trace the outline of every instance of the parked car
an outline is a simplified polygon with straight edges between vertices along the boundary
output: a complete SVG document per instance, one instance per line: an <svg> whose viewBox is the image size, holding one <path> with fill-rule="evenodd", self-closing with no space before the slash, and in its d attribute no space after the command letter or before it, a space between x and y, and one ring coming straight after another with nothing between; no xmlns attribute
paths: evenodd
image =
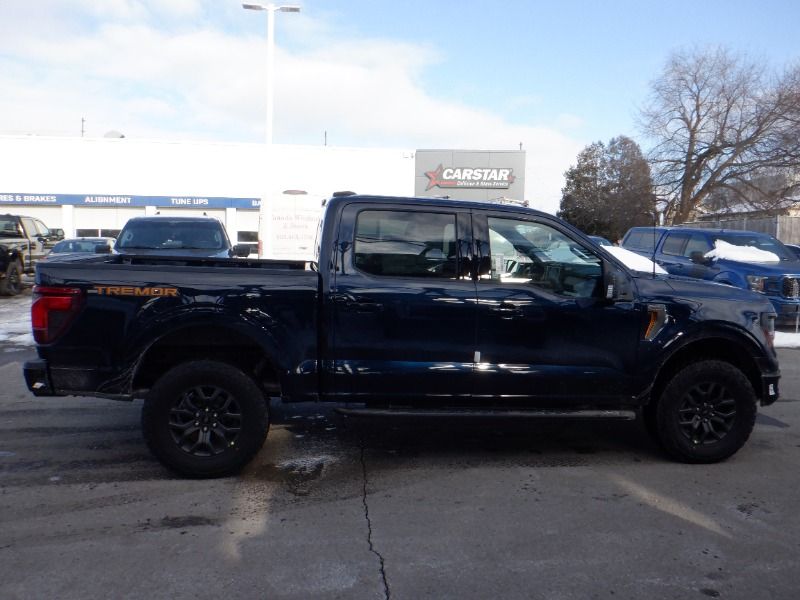
<svg viewBox="0 0 800 600"><path fill-rule="evenodd" d="M68 256L81 255L88 253L93 254L110 253L116 241L116 238L106 237L80 237L76 238L65 239L55 244L50 252L42 260L50 261L63 258Z"/></svg>
<svg viewBox="0 0 800 600"><path fill-rule="evenodd" d="M271 396L287 402L324 401L347 404L338 410L353 415L499 415L551 419L631 419L641 414L646 428L672 457L682 461L708 463L728 458L746 442L755 424L757 404L770 405L778 398L779 367L773 343L775 312L764 294L687 279L631 270L576 229L552 215L520 207L434 198L400 198L350 195L331 198L326 204L313 262L211 258L194 261L168 256L99 256L39 265L31 313L38 358L24 364L27 387L38 396L71 395L143 400L142 421L145 440L155 456L172 471L195 477L214 477L237 471L259 451L268 433ZM511 279L503 271L517 257Z"/></svg>
<svg viewBox="0 0 800 600"><path fill-rule="evenodd" d="M613 246L613 244L607 239L601 236L591 235L587 236L597 244L601 246Z"/></svg>
<svg viewBox="0 0 800 600"><path fill-rule="evenodd" d="M0 216L0 295L18 295L22 289L22 281L21 277L23 273L33 273L36 264L49 250L53 245L50 231L40 220L30 217L7 214Z"/></svg>
<svg viewBox="0 0 800 600"><path fill-rule="evenodd" d="M114 252L124 254L224 258L229 257L247 257L250 252L250 246L246 244L231 245L230 241L224 227L220 221L211 217L182 217L152 216L130 218L121 231L114 246Z"/></svg>
<svg viewBox="0 0 800 600"><path fill-rule="evenodd" d="M704 229L684 227L635 227L628 231L623 239L622 246L652 259L671 274L701 279L759 292L770 299L778 315L777 326L794 327L800 315L800 261L795 254L777 239L767 234L749 231Z"/></svg>

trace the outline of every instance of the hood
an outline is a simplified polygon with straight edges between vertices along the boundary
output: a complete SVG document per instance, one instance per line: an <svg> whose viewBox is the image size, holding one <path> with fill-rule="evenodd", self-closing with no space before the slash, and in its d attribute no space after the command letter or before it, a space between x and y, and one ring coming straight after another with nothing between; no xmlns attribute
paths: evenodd
<svg viewBox="0 0 800 600"><path fill-rule="evenodd" d="M772 304L765 295L750 290L702 280L678 276L659 276L655 278L642 276L636 278L636 283L642 302L660 302L682 306L702 320L725 320L743 324L760 314L774 312Z"/></svg>
<svg viewBox="0 0 800 600"><path fill-rule="evenodd" d="M800 277L800 260L782 260L778 262L743 262L726 259L718 259L714 262L720 269L746 273L755 275L770 276L795 275Z"/></svg>

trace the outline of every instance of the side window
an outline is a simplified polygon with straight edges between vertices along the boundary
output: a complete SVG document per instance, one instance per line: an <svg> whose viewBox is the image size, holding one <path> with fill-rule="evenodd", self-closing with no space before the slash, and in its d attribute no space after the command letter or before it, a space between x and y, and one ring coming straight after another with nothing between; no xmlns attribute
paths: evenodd
<svg viewBox="0 0 800 600"><path fill-rule="evenodd" d="M360 270L369 274L383 276L456 278L457 271L456 218L454 214L427 213L399 211L367 210L359 213L357 218L354 251L355 266Z"/></svg>
<svg viewBox="0 0 800 600"><path fill-rule="evenodd" d="M489 217L488 221L490 238L491 270L490 278L495 282L513 284L528 284L547 292L570 298L586 298L594 296L602 280L602 260L583 245L548 225L522 220Z"/></svg>
<svg viewBox="0 0 800 600"><path fill-rule="evenodd" d="M26 217L22 217L21 220L25 230L25 232L28 238L37 238L37 231L33 219Z"/></svg>
<svg viewBox="0 0 800 600"><path fill-rule="evenodd" d="M633 230L623 244L624 247L642 251L653 252L655 241L654 232L651 230Z"/></svg>
<svg viewBox="0 0 800 600"><path fill-rule="evenodd" d="M683 249L689 236L687 233L669 233L667 236L662 247L662 252L665 254L677 256L683 256Z"/></svg>
<svg viewBox="0 0 800 600"><path fill-rule="evenodd" d="M45 226L43 222L37 219L34 219L35 226L38 234L43 237L48 237L50 234L50 230Z"/></svg>
<svg viewBox="0 0 800 600"><path fill-rule="evenodd" d="M712 247L704 234L692 234L688 242L684 251L684 257L690 258L693 253L699 252L704 254L712 250Z"/></svg>

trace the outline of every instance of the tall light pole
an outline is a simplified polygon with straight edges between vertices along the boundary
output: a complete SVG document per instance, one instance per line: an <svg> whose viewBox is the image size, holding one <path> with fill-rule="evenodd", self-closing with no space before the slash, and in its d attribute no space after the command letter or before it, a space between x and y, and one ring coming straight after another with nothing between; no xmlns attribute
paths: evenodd
<svg viewBox="0 0 800 600"><path fill-rule="evenodd" d="M300 7L295 5L254 4L246 3L241 4L245 10L267 11L267 54L266 87L267 96L266 105L266 129L265 140L267 145L271 145L273 140L274 85L274 16L275 12L300 12Z"/></svg>

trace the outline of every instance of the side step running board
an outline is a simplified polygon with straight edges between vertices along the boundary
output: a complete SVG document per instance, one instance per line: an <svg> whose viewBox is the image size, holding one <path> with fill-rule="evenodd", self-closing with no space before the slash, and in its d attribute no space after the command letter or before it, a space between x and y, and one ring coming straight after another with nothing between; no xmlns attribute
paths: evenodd
<svg viewBox="0 0 800 600"><path fill-rule="evenodd" d="M347 416L366 416L385 417L390 416L413 417L473 417L526 418L589 419L636 420L636 412L632 410L580 410L568 411L531 409L527 410L450 409L381 408L357 408L337 407L334 411Z"/></svg>

